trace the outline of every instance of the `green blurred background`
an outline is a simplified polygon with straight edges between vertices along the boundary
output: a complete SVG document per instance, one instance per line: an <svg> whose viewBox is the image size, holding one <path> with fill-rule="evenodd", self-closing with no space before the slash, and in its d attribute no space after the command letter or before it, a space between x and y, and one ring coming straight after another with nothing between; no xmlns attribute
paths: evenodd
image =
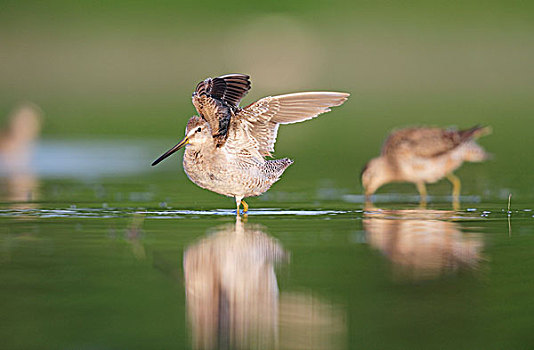
<svg viewBox="0 0 534 350"><path fill-rule="evenodd" d="M291 255L291 262L278 273L281 292L308 292L344 309L348 348L391 348L512 349L532 347L532 261L534 181L534 137L534 2L524 1L227 1L0 1L0 118L3 123L15 106L30 100L44 112L43 134L37 148L37 172L23 192L33 192L33 203L2 197L3 188L18 187L0 180L0 311L0 338L8 349L189 348L190 342L187 328L182 262L185 249L220 225L235 222L230 210L223 216L201 215L203 209L234 209L234 200L201 189L188 180L179 165L181 154L151 169L150 162L182 137L187 119L195 113L190 97L196 84L207 77L236 72L250 74L253 87L243 104L268 95L310 90L338 90L352 93L346 104L312 121L280 128L275 156L296 160L270 192L248 201L254 214L264 208L274 209L269 215L249 215L250 224L265 224L265 234L275 236ZM399 127L420 124L466 128L478 124L493 126L493 134L479 140L494 158L482 164L465 164L457 173L463 180L462 195L478 198L482 203L462 201L464 222L426 220L437 225L435 231L419 232L451 249L461 248L465 235L476 233L483 253L473 269L459 270L427 282L411 283L392 280L388 256L368 243L360 202L347 196L362 194L357 174L368 159L377 155L387 132ZM378 193L401 194L399 208L412 208L418 201L413 184L390 184ZM347 210L344 215L291 216L277 208ZM429 248L406 232L397 243L411 255ZM450 185L444 181L428 188L430 195L450 195ZM450 209L450 201L430 202L430 209ZM504 213L511 192L513 215ZM148 211L145 222L131 214ZM194 210L186 215L168 208Z"/></svg>
<svg viewBox="0 0 534 350"><path fill-rule="evenodd" d="M493 161L464 169L464 194L480 194L500 201L513 191L517 201L534 199L531 130L534 125L534 3L526 1L352 1L212 1L190 2L168 1L115 1L111 2L69 1L2 1L0 5L0 115L5 116L21 101L32 101L44 109L44 139L160 139L151 154L155 157L182 136L186 120L195 113L189 98L194 87L203 78L234 72L251 75L253 87L243 104L268 95L307 90L329 90L348 91L353 95L344 106L314 121L280 128L276 157L289 156L297 161L291 169L293 189L301 178L314 184L330 178L334 185L360 194L357 176L362 165L377 153L388 131L398 127L417 124L466 127L478 124L493 126L494 134L480 141L494 156ZM152 171L176 172L176 161ZM447 183L439 193L446 194L449 188ZM415 190L408 185L406 193Z"/></svg>

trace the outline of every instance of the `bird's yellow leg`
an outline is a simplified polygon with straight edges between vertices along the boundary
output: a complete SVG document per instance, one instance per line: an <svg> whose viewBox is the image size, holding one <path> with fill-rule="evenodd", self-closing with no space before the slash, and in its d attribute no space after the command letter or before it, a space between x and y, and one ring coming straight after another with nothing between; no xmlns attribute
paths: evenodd
<svg viewBox="0 0 534 350"><path fill-rule="evenodd" d="M239 216L240 214L240 208L241 200L236 200L236 215Z"/></svg>
<svg viewBox="0 0 534 350"><path fill-rule="evenodd" d="M247 214L249 206L248 205L244 200L241 200L241 204L242 204L244 209L243 210L243 214Z"/></svg>
<svg viewBox="0 0 534 350"><path fill-rule="evenodd" d="M417 188L420 195L420 207L422 208L426 208L427 204L427 192L426 187L424 182L419 182L415 185L417 185Z"/></svg>
<svg viewBox="0 0 534 350"><path fill-rule="evenodd" d="M453 210L459 210L460 208L460 199L461 183L460 178L453 174L454 173L450 173L447 175L447 179L452 183L453 187L452 196L453 206Z"/></svg>

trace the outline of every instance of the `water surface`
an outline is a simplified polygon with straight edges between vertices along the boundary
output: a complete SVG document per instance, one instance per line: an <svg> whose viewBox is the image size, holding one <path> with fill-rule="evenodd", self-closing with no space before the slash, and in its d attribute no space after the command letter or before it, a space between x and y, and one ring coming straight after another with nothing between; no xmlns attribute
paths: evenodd
<svg viewBox="0 0 534 350"><path fill-rule="evenodd" d="M256 209L245 219L237 221L231 210L189 211L144 208L78 208L44 209L48 204L40 204L38 209L1 209L0 264L2 287L2 337L9 348L273 348L339 349L358 348L518 348L532 343L531 323L533 310L530 301L534 274L532 249L534 221L530 210L512 210L509 230L507 213L498 208L473 209L456 212L445 210L386 210L367 212L360 210L306 210Z"/></svg>

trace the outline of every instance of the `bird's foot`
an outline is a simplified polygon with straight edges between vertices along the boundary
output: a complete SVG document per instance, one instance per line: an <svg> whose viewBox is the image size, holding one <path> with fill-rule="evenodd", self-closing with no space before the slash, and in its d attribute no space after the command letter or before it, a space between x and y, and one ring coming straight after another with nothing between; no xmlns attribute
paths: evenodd
<svg viewBox="0 0 534 350"><path fill-rule="evenodd" d="M248 205L244 200L241 200L237 199L236 202L237 206L236 210L236 214L238 217L241 213L240 210L240 206L243 205L243 210L242 214L245 216L247 215L249 206Z"/></svg>
<svg viewBox="0 0 534 350"><path fill-rule="evenodd" d="M243 215L246 216L248 212L249 207L247 203L243 200L241 200L241 204L243 205Z"/></svg>

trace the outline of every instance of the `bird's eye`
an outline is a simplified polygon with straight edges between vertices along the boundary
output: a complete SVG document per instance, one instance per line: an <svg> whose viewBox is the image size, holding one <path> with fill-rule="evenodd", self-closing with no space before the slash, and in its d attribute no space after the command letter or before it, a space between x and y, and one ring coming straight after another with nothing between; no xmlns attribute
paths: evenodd
<svg viewBox="0 0 534 350"><path fill-rule="evenodd" d="M197 132L201 132L201 128L200 127L195 131Z"/></svg>

